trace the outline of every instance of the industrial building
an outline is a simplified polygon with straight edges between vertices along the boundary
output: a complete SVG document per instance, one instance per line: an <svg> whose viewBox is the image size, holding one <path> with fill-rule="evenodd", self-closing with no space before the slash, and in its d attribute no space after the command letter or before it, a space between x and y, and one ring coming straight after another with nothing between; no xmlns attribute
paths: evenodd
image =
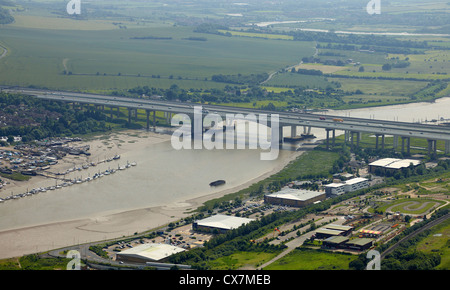
<svg viewBox="0 0 450 290"><path fill-rule="evenodd" d="M192 227L194 231L211 232L219 231L219 233L223 233L229 230L237 228L254 220L252 219L239 217L223 215L217 214L199 221L194 222Z"/></svg>
<svg viewBox="0 0 450 290"><path fill-rule="evenodd" d="M321 239L326 239L332 237L343 236L347 236L351 234L354 228L351 226L350 226L330 224L322 227L316 230L315 234L316 238Z"/></svg>
<svg viewBox="0 0 450 290"><path fill-rule="evenodd" d="M411 164L415 167L421 164L419 160L409 159L383 158L385 159L380 159L373 162L368 165L369 167L368 171L373 174L386 174L387 172L394 173L399 170L402 170L403 168L407 168L412 165Z"/></svg>
<svg viewBox="0 0 450 290"><path fill-rule="evenodd" d="M312 191L308 190L300 189L294 189L286 187L278 192L266 195L265 194L264 201L268 203L275 205L283 205L295 207L302 207L324 200L326 196L325 192Z"/></svg>
<svg viewBox="0 0 450 290"><path fill-rule="evenodd" d="M372 239L364 238L358 238L351 240L349 238L341 236L333 236L324 240L322 244L322 248L327 249L347 249L361 251L369 249L373 245L373 241Z"/></svg>
<svg viewBox="0 0 450 290"><path fill-rule="evenodd" d="M365 238L356 238L358 239L354 239L346 243L346 247L349 249L351 249L361 251L366 250L372 247L373 245L373 239Z"/></svg>
<svg viewBox="0 0 450 290"><path fill-rule="evenodd" d="M338 236L333 236L324 240L322 244L322 247L328 249L340 249L345 248L345 244L349 241L349 238L348 237Z"/></svg>
<svg viewBox="0 0 450 290"><path fill-rule="evenodd" d="M123 251L116 254L116 260L125 262L140 263L163 261L172 255L181 252L185 251L185 249L167 244L147 243Z"/></svg>
<svg viewBox="0 0 450 290"><path fill-rule="evenodd" d="M324 186L326 194L327 197L331 197L340 195L346 193L351 192L362 189L370 187L369 180L365 178L354 178L345 181L341 183L334 183L328 184Z"/></svg>

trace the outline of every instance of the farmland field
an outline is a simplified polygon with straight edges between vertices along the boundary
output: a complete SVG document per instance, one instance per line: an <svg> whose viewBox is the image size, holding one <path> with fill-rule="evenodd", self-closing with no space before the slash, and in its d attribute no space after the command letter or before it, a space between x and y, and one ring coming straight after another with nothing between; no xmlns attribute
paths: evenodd
<svg viewBox="0 0 450 290"><path fill-rule="evenodd" d="M13 27L8 27L0 31L0 40L10 50L10 55L0 61L0 78L4 85L34 86L61 89L91 91L102 90L125 89L143 85L169 88L173 83L183 88L220 88L224 85L207 81L215 74L242 74L265 73L297 62L303 57L314 53L310 42L296 42L251 38L230 38L214 35L207 35L207 41L193 41L186 38L197 35L188 27L167 27L117 30L66 30L32 29ZM152 39L143 39L151 35Z"/></svg>

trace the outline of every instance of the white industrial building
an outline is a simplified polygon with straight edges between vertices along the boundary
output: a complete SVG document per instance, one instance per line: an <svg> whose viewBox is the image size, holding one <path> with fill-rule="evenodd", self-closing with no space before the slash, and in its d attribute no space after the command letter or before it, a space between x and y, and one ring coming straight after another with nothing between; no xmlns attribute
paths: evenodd
<svg viewBox="0 0 450 290"><path fill-rule="evenodd" d="M369 164L369 172L374 174L379 173L387 173L385 172L389 171L392 173L398 170L400 170L404 168L408 168L412 164L414 167L420 165L420 160L408 159L407 159L385 158L384 159L380 159L373 162Z"/></svg>
<svg viewBox="0 0 450 290"><path fill-rule="evenodd" d="M119 261L140 263L151 262L162 261L172 255L181 252L185 251L185 249L167 244L151 243L147 243L123 251L116 254L116 259Z"/></svg>
<svg viewBox="0 0 450 290"><path fill-rule="evenodd" d="M328 197L337 196L345 193L352 192L362 189L370 187L369 180L365 178L354 178L340 183L334 183L328 184L324 186L325 188L326 196Z"/></svg>
<svg viewBox="0 0 450 290"><path fill-rule="evenodd" d="M235 229L243 225L253 221L253 219L238 217L218 214L201 220L197 221L193 223L193 230L198 231L212 232L215 231L222 233L232 229Z"/></svg>
<svg viewBox="0 0 450 290"><path fill-rule="evenodd" d="M303 189L294 189L286 187L278 192L266 195L264 198L267 203L279 205L284 205L296 207L301 207L320 201L324 200L326 197L325 192L305 190Z"/></svg>

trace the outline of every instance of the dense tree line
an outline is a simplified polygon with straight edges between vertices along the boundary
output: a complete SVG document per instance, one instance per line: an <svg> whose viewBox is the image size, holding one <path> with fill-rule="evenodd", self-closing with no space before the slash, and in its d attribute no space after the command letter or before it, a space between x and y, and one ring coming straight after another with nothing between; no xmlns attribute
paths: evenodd
<svg viewBox="0 0 450 290"><path fill-rule="evenodd" d="M352 50L356 48L354 45L365 45L368 47L389 47L394 48L398 47L413 48L429 48L428 42L422 41L401 40L394 38L386 36L376 35L362 35L352 34L344 35L338 34L331 32L328 33L318 32L300 31L295 31L288 33L293 36L294 40L301 41L316 41L324 43L336 43L345 45Z"/></svg>
<svg viewBox="0 0 450 290"><path fill-rule="evenodd" d="M8 24L13 23L15 19L14 18L9 12L8 10L1 7L0 8L0 24Z"/></svg>
<svg viewBox="0 0 450 290"><path fill-rule="evenodd" d="M268 78L268 74L267 73L263 73L261 74L241 75L242 74L234 75L223 75L221 74L217 75L213 75L211 79L216 82L221 82L233 84L244 85L256 85L264 81Z"/></svg>

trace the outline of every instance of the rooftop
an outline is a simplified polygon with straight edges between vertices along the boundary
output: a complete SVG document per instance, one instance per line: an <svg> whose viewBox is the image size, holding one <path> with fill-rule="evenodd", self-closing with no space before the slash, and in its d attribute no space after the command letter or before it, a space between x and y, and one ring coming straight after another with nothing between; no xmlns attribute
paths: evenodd
<svg viewBox="0 0 450 290"><path fill-rule="evenodd" d="M398 169L410 166L411 162L414 166L420 165L420 161L419 160L409 159L401 159L389 158L385 158L373 162L368 165L373 166L379 166L389 168Z"/></svg>
<svg viewBox="0 0 450 290"><path fill-rule="evenodd" d="M345 185L344 183L332 183L330 184L326 184L325 187L331 187L329 188L334 187L332 188L337 187L341 187Z"/></svg>
<svg viewBox="0 0 450 290"><path fill-rule="evenodd" d="M244 224L251 222L253 219L231 216L217 214L199 221L197 221L197 225L210 227L224 229L232 229L237 228Z"/></svg>
<svg viewBox="0 0 450 290"><path fill-rule="evenodd" d="M333 236L331 237L330 237L324 240L324 242L332 243L334 244L338 244L346 242L350 239L349 238L342 236Z"/></svg>
<svg viewBox="0 0 450 290"><path fill-rule="evenodd" d="M324 228L336 230L346 231L354 228L350 226L341 225L331 224L328 225L325 225Z"/></svg>
<svg viewBox="0 0 450 290"><path fill-rule="evenodd" d="M272 194L266 195L268 196L278 198L288 199L293 200L306 201L310 199L318 196L324 194L324 192L312 191L301 189L284 188L278 192Z"/></svg>
<svg viewBox="0 0 450 290"><path fill-rule="evenodd" d="M359 238L352 240L347 243L350 244L362 246L370 243L374 240L373 239L365 238L364 238Z"/></svg>
<svg viewBox="0 0 450 290"><path fill-rule="evenodd" d="M130 257L154 261L158 261L176 253L180 252L185 251L183 248L177 247L167 244L162 244L149 243L140 245L130 249L124 250L116 255Z"/></svg>
<svg viewBox="0 0 450 290"><path fill-rule="evenodd" d="M345 181L344 183L349 185L351 184L355 184L361 182L368 181L368 179L364 178L362 178L358 177L360 178L355 178Z"/></svg>

